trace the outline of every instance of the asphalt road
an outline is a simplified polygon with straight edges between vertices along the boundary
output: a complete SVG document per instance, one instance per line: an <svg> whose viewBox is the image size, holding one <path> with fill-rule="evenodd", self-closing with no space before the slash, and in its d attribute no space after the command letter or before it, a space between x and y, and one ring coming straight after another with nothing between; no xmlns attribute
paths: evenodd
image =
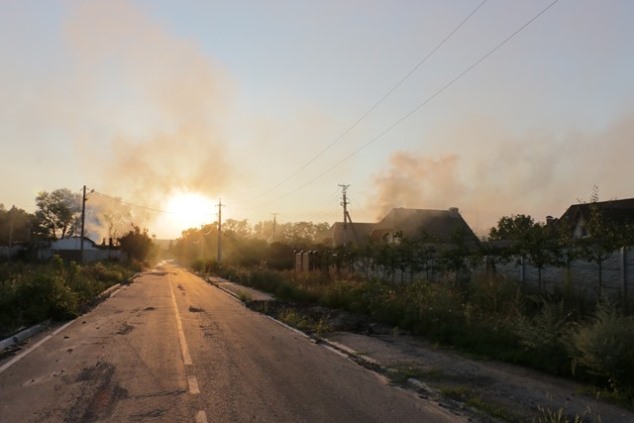
<svg viewBox="0 0 634 423"><path fill-rule="evenodd" d="M86 315L34 340L21 355L0 361L0 422L250 422L453 422L466 420L430 401L420 398L413 392L391 386L376 374L262 315L245 308L239 301L180 268L167 266L144 274Z"/></svg>

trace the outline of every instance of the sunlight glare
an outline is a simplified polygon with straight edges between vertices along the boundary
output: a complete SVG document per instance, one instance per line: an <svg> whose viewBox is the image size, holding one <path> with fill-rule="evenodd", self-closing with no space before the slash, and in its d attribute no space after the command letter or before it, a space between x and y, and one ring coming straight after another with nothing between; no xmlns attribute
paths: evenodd
<svg viewBox="0 0 634 423"><path fill-rule="evenodd" d="M183 230L193 228L197 228L202 225L211 223L213 221L215 208L214 201L203 195L197 193L188 192L184 193L178 193L171 196L167 204L167 210L171 213L169 217L173 224Z"/></svg>

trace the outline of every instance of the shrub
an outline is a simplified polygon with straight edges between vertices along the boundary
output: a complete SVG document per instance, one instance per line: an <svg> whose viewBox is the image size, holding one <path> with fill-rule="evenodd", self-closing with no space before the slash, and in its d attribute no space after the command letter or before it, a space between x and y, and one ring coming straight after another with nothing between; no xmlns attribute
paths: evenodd
<svg viewBox="0 0 634 423"><path fill-rule="evenodd" d="M58 319L65 319L74 317L77 313L77 296L64 282L63 278L56 274L38 273L35 277L25 283L20 284L17 288L14 300L18 310L20 310L20 317L25 323L30 324L42 321L49 318Z"/></svg>
<svg viewBox="0 0 634 423"><path fill-rule="evenodd" d="M514 332L518 336L520 345L524 348L527 353L528 364L555 374L565 374L569 372L570 359L567 352L565 340L569 337L573 327L572 314L567 311L563 301L553 302L541 297L532 300L537 303L538 309L533 316L520 315L515 319Z"/></svg>
<svg viewBox="0 0 634 423"><path fill-rule="evenodd" d="M598 306L593 319L588 323L578 325L571 337L571 342L573 362L573 370L579 365L590 373L598 376L608 383L611 388L615 390L623 389L630 392L634 387L634 318L630 316L625 316L610 304L603 302Z"/></svg>

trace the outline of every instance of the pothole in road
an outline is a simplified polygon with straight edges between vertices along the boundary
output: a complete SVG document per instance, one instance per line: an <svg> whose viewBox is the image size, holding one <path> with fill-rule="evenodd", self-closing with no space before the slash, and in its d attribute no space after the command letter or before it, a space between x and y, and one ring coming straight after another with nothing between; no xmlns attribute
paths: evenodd
<svg viewBox="0 0 634 423"><path fill-rule="evenodd" d="M189 306L189 312L196 313L200 313L205 311L204 309L195 307L193 306Z"/></svg>
<svg viewBox="0 0 634 423"><path fill-rule="evenodd" d="M123 325L122 325L116 333L118 334L116 335L125 335L133 331L135 327L126 323Z"/></svg>

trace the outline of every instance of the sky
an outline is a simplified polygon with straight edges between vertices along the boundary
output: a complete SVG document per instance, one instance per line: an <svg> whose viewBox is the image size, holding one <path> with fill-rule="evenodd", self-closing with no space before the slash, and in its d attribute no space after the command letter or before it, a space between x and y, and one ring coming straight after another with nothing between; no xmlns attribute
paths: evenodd
<svg viewBox="0 0 634 423"><path fill-rule="evenodd" d="M223 219L262 220L332 222L343 220L341 185L347 185L348 209L353 222L376 222L393 207L444 209L456 206L476 233L485 234L503 215L528 214L542 222L547 215L560 216L568 206L589 199L596 185L600 199L634 198L632 158L634 146L634 1L622 0L534 0L530 1L484 0L324 0L317 2L282 0L130 0L78 1L62 0L7 0L0 2L0 147L0 203L34 212L37 192L66 188L78 193L84 184L89 188L88 209L100 199L114 197L132 205L136 220L159 238L177 237L183 229L217 221L220 201Z"/></svg>

